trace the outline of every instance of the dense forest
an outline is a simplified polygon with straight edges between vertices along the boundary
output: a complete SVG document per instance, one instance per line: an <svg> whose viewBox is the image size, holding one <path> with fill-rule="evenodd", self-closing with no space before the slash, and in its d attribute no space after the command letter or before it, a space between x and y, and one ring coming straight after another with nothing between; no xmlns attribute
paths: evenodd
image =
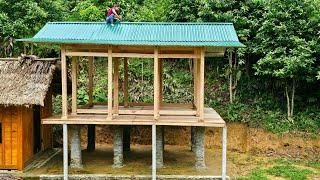
<svg viewBox="0 0 320 180"><path fill-rule="evenodd" d="M320 0L173 0L121 0L117 1L93 0L20 0L0 0L0 57L18 56L23 50L23 44L14 40L21 38L31 37L48 21L104 21L106 9L116 3L120 3L122 20L127 21L187 22L233 22L240 40L247 47L229 50L225 58L206 59L206 105L215 108L227 122L238 122L247 123L253 127L258 127L275 132L301 131L315 134L319 134L320 124L320 85L320 14ZM192 76L189 60L177 60L173 61L165 61L164 77L165 81L164 90L165 101L183 102L192 100ZM152 71L152 61L146 60L130 61L130 93L132 101L152 101L152 84L153 80ZM106 86L105 59L97 59L96 64L94 97L96 101L106 101ZM84 62L79 79L78 101L81 105L88 100L86 89L87 77L87 68ZM34 50L35 54L42 57L59 57L59 52L57 46L34 44ZM236 55L230 60L227 56L232 50ZM59 111L60 102L57 96L56 103L56 111Z"/></svg>

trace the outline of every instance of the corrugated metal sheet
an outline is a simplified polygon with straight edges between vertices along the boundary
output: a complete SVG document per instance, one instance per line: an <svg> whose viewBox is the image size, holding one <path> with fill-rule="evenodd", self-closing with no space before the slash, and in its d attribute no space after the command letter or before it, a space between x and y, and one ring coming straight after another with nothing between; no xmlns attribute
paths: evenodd
<svg viewBox="0 0 320 180"><path fill-rule="evenodd" d="M113 26L104 22L48 22L32 39L20 39L20 41L40 42L57 43L68 43L91 44L129 45L147 45L170 46L212 46L235 47L243 47L244 45L240 43L233 25L232 23L163 23L155 22L157 23L136 22L123 22L116 24Z"/></svg>

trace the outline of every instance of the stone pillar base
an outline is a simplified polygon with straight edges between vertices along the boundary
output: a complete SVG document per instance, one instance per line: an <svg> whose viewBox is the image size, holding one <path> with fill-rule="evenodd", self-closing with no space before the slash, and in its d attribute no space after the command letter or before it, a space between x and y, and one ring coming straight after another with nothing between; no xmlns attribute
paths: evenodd
<svg viewBox="0 0 320 180"><path fill-rule="evenodd" d="M123 128L120 126L114 126L113 129L113 140L114 158L114 162L113 167L115 168L119 168L123 167Z"/></svg>

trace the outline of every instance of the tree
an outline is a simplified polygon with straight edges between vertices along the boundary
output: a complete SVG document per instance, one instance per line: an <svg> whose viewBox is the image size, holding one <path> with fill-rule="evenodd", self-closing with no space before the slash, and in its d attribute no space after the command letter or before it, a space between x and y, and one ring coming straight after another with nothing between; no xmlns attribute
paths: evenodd
<svg viewBox="0 0 320 180"><path fill-rule="evenodd" d="M0 56L11 56L14 48L13 45L14 39L19 38L24 38L29 37L33 35L46 23L50 21L58 21L63 19L66 15L66 11L63 5L63 1L61 0L52 1L48 0L42 0L38 1L32 0L23 0L19 1L11 0L0 0L0 26L1 28L0 41L2 45L0 47Z"/></svg>
<svg viewBox="0 0 320 180"><path fill-rule="evenodd" d="M315 9L310 5L308 1L294 0L285 1L279 0L271 0L266 3L265 10L262 20L262 24L258 31L257 38L259 46L257 46L256 51L264 56L255 64L256 75L269 76L279 81L283 84L287 105L287 115L289 119L293 116L295 91L299 81L313 81L315 76L315 69L314 64L316 59L314 56L314 50L313 48L315 43L314 39L316 36L314 26L317 22L311 19Z"/></svg>

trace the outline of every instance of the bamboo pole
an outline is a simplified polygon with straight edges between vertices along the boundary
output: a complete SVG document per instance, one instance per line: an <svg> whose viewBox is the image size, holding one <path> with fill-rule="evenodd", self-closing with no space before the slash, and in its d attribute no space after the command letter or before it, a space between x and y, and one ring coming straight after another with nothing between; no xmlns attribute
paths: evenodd
<svg viewBox="0 0 320 180"><path fill-rule="evenodd" d="M93 105L93 80L94 64L94 57L90 56L92 57L88 57L88 81L89 79L88 88L88 93L89 99L88 103L91 108Z"/></svg>
<svg viewBox="0 0 320 180"><path fill-rule="evenodd" d="M112 96L113 92L112 91L113 85L112 81L113 83L113 77L112 79L113 74L112 69L113 71L112 65L113 67L112 54L112 50L110 46L109 45L108 52L108 119L112 119L113 108L112 105L112 98L113 100Z"/></svg>
<svg viewBox="0 0 320 180"><path fill-rule="evenodd" d="M66 52L65 46L61 46L61 69L62 87L62 117L66 119L68 114L68 110L67 93L67 62L65 54Z"/></svg>
<svg viewBox="0 0 320 180"><path fill-rule="evenodd" d="M156 121L159 117L159 57L158 59L159 52L157 46L154 50L154 119L156 119Z"/></svg>
<svg viewBox="0 0 320 180"><path fill-rule="evenodd" d="M72 57L72 115L76 115L77 113L77 80L78 64L77 57Z"/></svg>
<svg viewBox="0 0 320 180"><path fill-rule="evenodd" d="M124 90L124 106L126 109L129 105L128 104L129 99L128 86L128 58L124 58L124 84L123 88L124 86L123 92Z"/></svg>
<svg viewBox="0 0 320 180"><path fill-rule="evenodd" d="M118 101L119 95L119 58L115 58L114 63L114 94L113 92L114 97L113 101L115 102L113 104L114 108L114 115L117 116L119 115L119 99Z"/></svg>

